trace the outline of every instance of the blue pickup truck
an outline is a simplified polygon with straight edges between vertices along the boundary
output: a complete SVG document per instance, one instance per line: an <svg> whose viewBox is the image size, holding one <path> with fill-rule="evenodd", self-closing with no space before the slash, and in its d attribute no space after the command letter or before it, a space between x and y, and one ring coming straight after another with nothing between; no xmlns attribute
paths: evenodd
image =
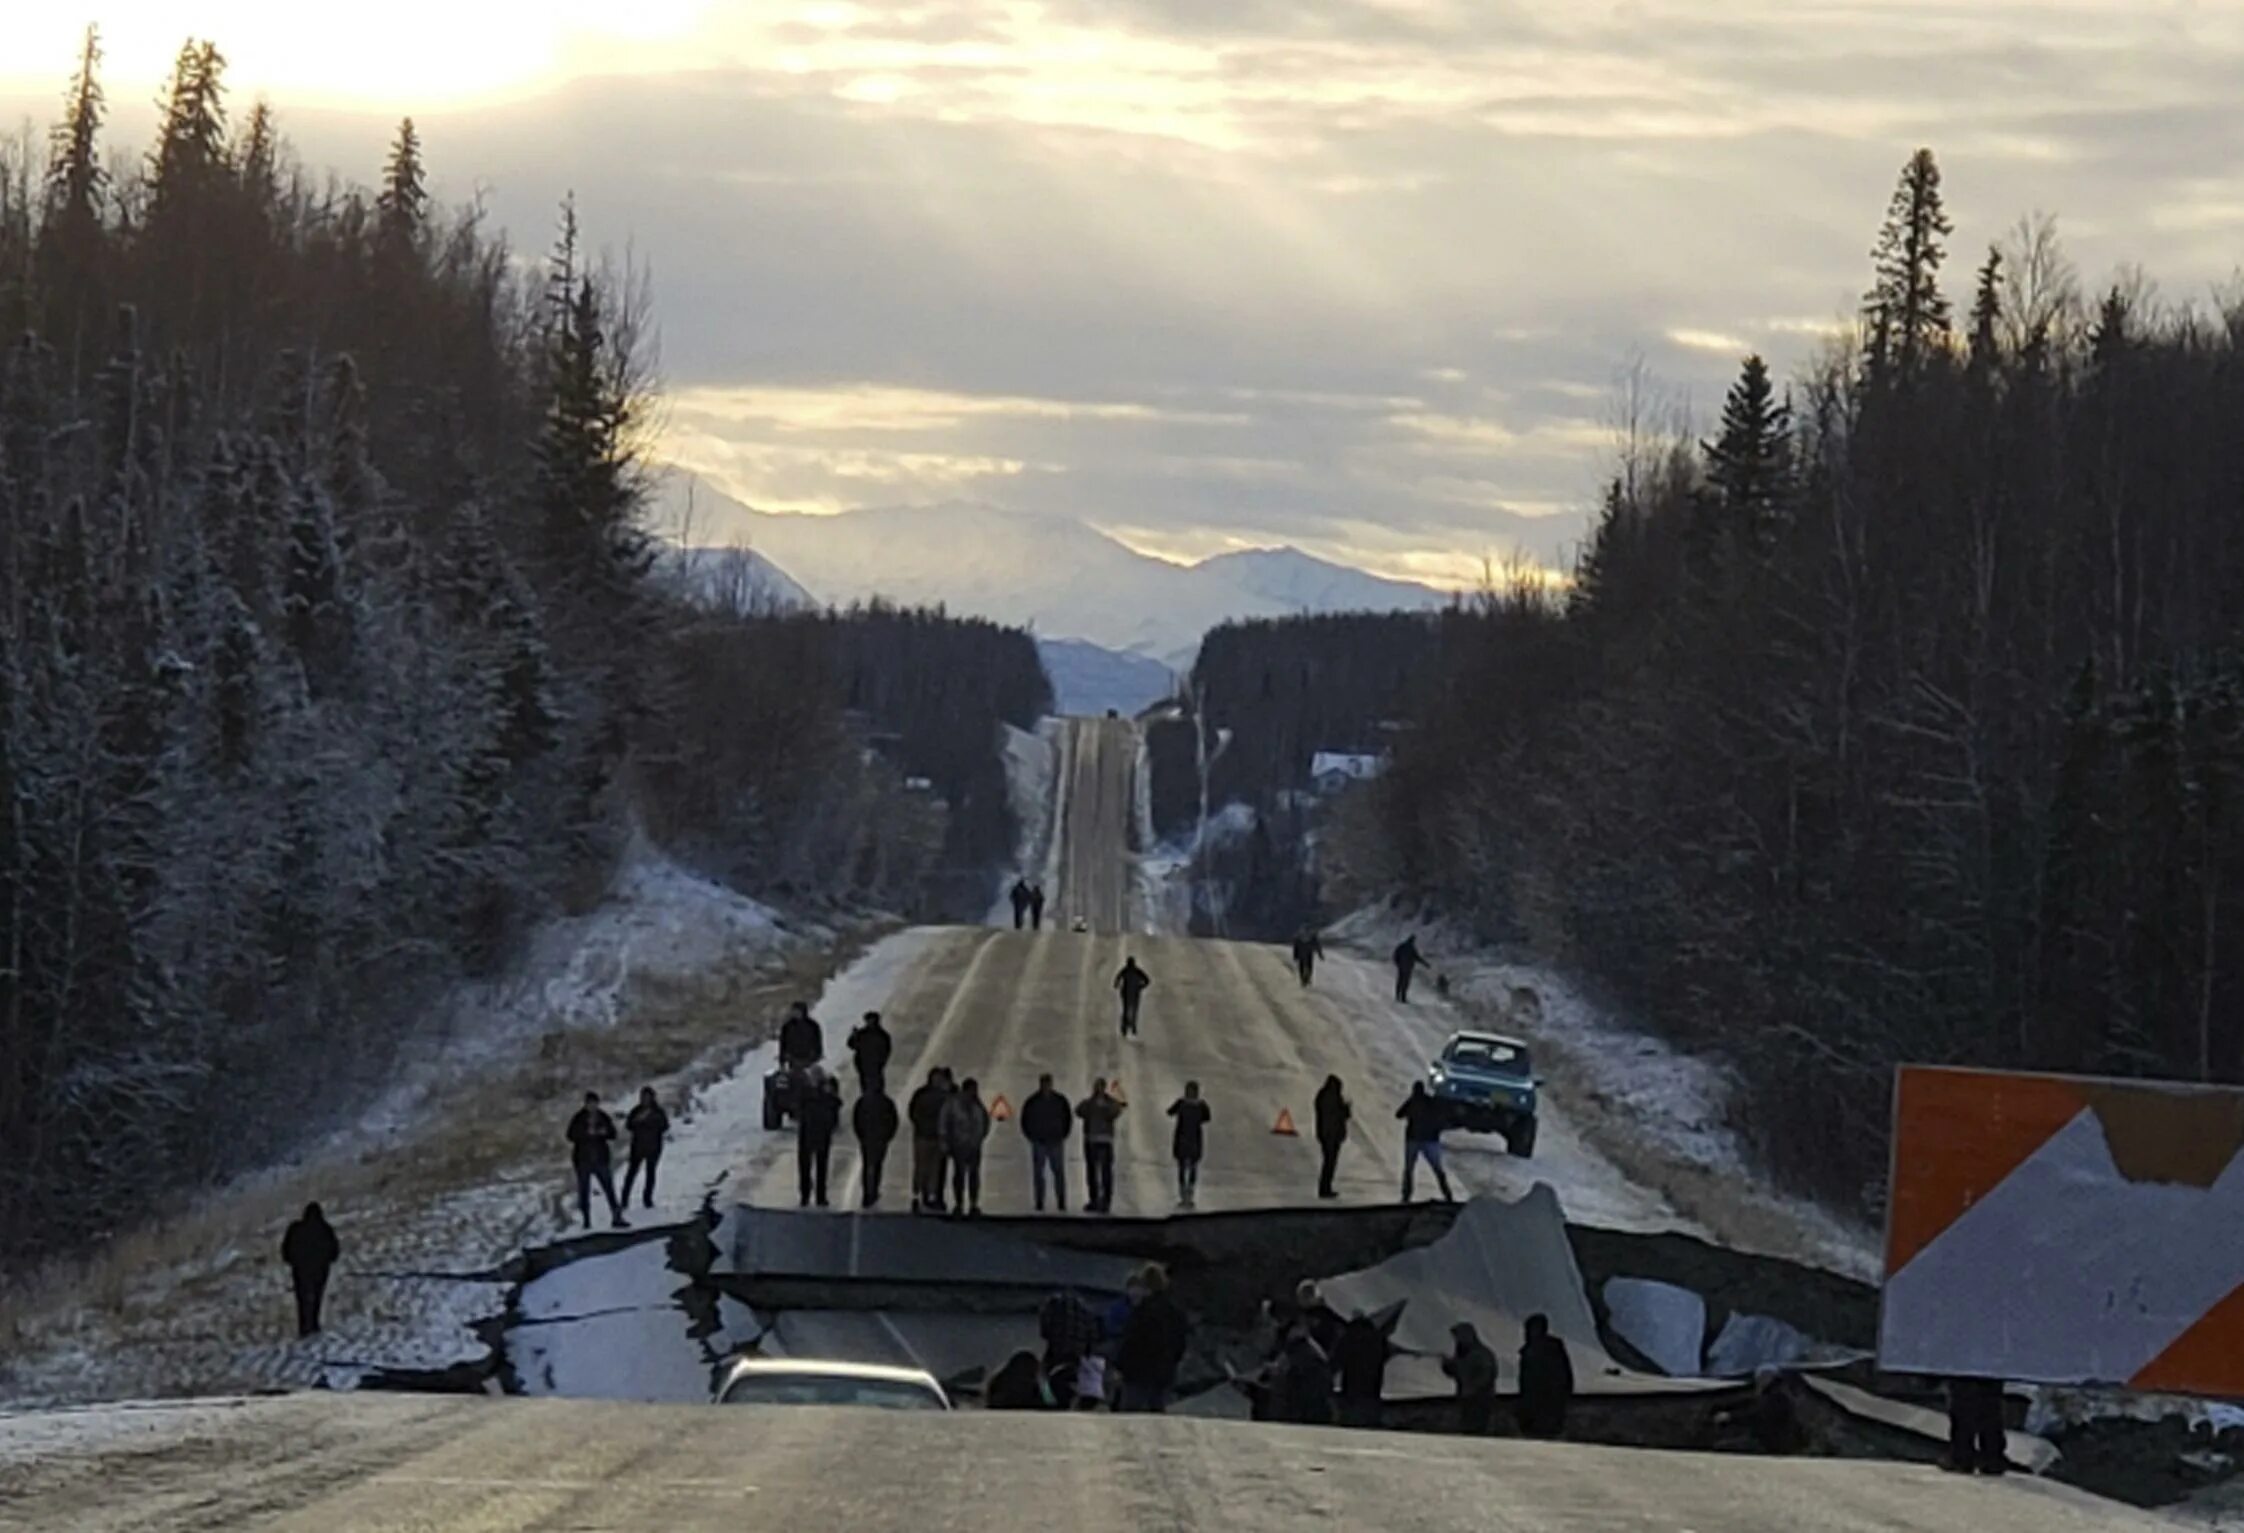
<svg viewBox="0 0 2244 1533"><path fill-rule="evenodd" d="M1511 1155L1531 1157L1535 1145L1539 1080L1533 1074L1528 1045L1518 1040L1490 1033L1462 1032L1454 1033L1428 1071L1428 1091L1446 1105L1452 1126L1473 1132L1502 1134Z"/></svg>

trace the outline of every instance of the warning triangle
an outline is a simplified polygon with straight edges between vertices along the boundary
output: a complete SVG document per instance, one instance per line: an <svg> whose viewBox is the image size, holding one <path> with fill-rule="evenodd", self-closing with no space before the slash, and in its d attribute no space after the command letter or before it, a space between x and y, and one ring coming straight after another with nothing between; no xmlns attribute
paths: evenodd
<svg viewBox="0 0 2244 1533"><path fill-rule="evenodd" d="M1271 1131L1274 1135L1292 1137L1297 1137L1298 1133L1289 1109L1281 1107Z"/></svg>
<svg viewBox="0 0 2244 1533"><path fill-rule="evenodd" d="M1006 1097L1000 1093L990 1104L989 1115L995 1121L1001 1122L1011 1120L1012 1110Z"/></svg>

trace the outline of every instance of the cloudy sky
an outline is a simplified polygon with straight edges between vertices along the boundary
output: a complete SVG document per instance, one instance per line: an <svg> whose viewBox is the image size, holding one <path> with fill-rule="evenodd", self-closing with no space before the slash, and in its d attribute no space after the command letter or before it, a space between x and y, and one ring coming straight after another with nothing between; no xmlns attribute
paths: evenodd
<svg viewBox="0 0 2244 1533"><path fill-rule="evenodd" d="M1179 557L1285 541L1388 573L1455 581L1516 550L1555 562L1578 540L1609 443L1616 379L1635 359L1703 418L1747 349L1797 369L1853 309L1895 172L1920 142L1940 153L1957 230L1949 286L1960 294L1980 250L2028 211L2053 212L2089 281L2140 262L2171 301L2204 300L2244 254L2244 5L2228 0L843 0L393 1L358 8L247 0L102 5L118 134L144 137L150 99L183 33L215 37L241 94L269 94L308 163L370 178L396 115L417 115L441 193L480 197L529 249L545 245L555 201L573 187L595 238L643 257L656 278L670 452L760 507L814 509L966 499L1085 519L1146 550ZM85 17L46 5L7 22L0 86L5 119L50 117Z"/></svg>

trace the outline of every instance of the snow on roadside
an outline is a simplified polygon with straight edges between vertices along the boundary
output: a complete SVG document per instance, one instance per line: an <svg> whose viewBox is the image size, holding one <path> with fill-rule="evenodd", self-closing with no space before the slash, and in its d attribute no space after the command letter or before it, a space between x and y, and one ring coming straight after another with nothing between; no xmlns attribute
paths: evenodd
<svg viewBox="0 0 2244 1533"><path fill-rule="evenodd" d="M1603 1012L1553 969L1501 959L1449 924L1415 921L1387 907L1372 907L1337 922L1327 936L1383 958L1403 936L1415 931L1429 960L1418 986L1432 1002L1435 976L1447 978L1451 999L1471 1014L1453 1025L1503 1026L1537 1046L1552 1099L1603 1153L1646 1182L1689 1182L1681 1210L1728 1246L1806 1261L1864 1281L1877 1281L1880 1265L1876 1233L1813 1203L1771 1190L1727 1120L1735 1083L1718 1065L1682 1051ZM1671 1201L1679 1194L1669 1185L1662 1190Z"/></svg>
<svg viewBox="0 0 2244 1533"><path fill-rule="evenodd" d="M1000 723L1001 755L1006 774L1009 803L1019 830L1012 867L1001 874L985 924L1010 925L1012 914L1008 892L1018 877L1050 886L1057 886L1057 802L1055 793L1061 748L1058 740L1065 721L1056 717L1045 717L1033 733Z"/></svg>

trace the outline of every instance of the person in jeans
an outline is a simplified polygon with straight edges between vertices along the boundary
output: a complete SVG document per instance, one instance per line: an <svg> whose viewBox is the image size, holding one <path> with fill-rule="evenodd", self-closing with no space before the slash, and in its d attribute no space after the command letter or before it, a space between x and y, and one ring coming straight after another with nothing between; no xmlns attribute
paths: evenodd
<svg viewBox="0 0 2244 1533"><path fill-rule="evenodd" d="M1454 1202L1443 1165L1440 1136L1448 1125L1447 1108L1439 1099L1431 1095L1422 1081L1414 1083L1410 1096L1395 1114L1405 1125L1405 1159L1401 1187L1401 1200L1405 1203L1412 1201L1416 1164L1423 1159L1435 1174L1443 1202Z"/></svg>
<svg viewBox="0 0 2244 1533"><path fill-rule="evenodd" d="M1167 1115L1176 1120L1172 1140L1172 1151L1176 1163L1180 1207L1188 1210L1194 1208L1200 1164L1203 1157L1205 1127L1212 1117L1212 1111L1200 1095L1197 1081L1187 1081L1183 1096L1169 1107Z"/></svg>
<svg viewBox="0 0 2244 1533"><path fill-rule="evenodd" d="M1076 1116L1084 1123L1083 1144L1086 1178L1085 1206L1088 1211L1102 1213L1111 1211L1115 1152L1116 1122L1127 1105L1108 1094L1106 1079L1094 1079L1091 1094L1076 1106Z"/></svg>
<svg viewBox="0 0 2244 1533"><path fill-rule="evenodd" d="M944 1152L952 1167L952 1217L980 1216L981 1163L983 1146L992 1125L989 1113L978 1096L978 1082L970 1077L961 1082L956 1093L944 1104L940 1120L940 1131Z"/></svg>
<svg viewBox="0 0 2244 1533"><path fill-rule="evenodd" d="M610 1208L613 1228L629 1227L618 1199L612 1175L612 1146L618 1134L614 1121L601 1107L597 1092L586 1092L580 1111L571 1118L567 1131L583 1228L590 1229L590 1189L597 1182Z"/></svg>
<svg viewBox="0 0 2244 1533"><path fill-rule="evenodd" d="M1040 1075L1038 1089L1025 1100L1020 1115L1021 1130L1031 1149L1034 1204L1039 1213L1045 1209L1046 1183L1048 1171L1057 1208L1066 1212L1067 1204L1064 1148L1073 1127L1074 1113L1068 1100L1054 1089L1052 1075Z"/></svg>

